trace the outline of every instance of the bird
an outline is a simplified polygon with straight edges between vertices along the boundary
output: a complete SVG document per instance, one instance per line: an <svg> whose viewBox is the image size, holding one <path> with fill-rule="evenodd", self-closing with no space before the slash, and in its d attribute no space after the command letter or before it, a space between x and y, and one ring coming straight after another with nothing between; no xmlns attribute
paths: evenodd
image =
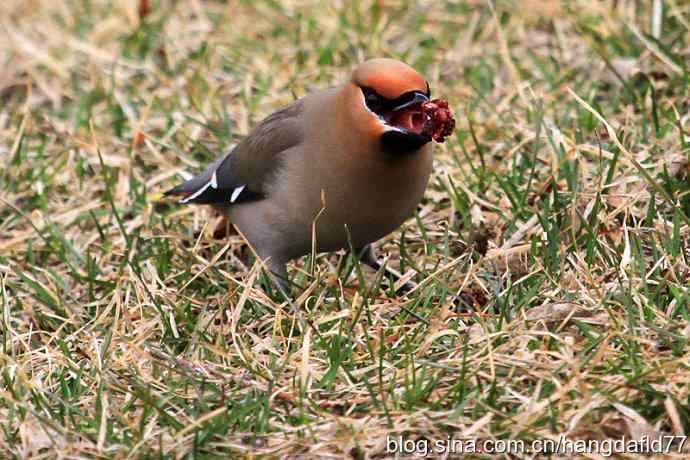
<svg viewBox="0 0 690 460"><path fill-rule="evenodd" d="M413 214L423 196L432 171L433 159L432 140L441 140L452 131L454 120L436 107L425 113L431 97L429 83L412 67L396 59L376 58L362 62L355 67L350 78L341 85L306 95L263 119L226 155L220 157L200 174L167 191L163 195L180 197L180 203L212 205L236 227L272 274L280 291L288 298L290 291L286 263L307 254L353 249L359 260L377 270L382 268L373 248L373 243L394 231ZM439 113L453 122L434 126L433 115ZM401 275L386 265L385 272L396 281Z"/></svg>

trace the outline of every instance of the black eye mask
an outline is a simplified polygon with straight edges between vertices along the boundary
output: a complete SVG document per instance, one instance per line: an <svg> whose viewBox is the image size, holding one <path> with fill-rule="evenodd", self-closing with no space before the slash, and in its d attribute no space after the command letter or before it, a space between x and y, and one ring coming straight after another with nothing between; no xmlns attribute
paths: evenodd
<svg viewBox="0 0 690 460"><path fill-rule="evenodd" d="M380 116L382 116L392 111L397 110L416 103L428 100L430 91L427 83L427 90L426 94L419 91L410 91L394 99L387 99L376 92L373 88L367 87L361 87L365 100L366 106L373 112Z"/></svg>

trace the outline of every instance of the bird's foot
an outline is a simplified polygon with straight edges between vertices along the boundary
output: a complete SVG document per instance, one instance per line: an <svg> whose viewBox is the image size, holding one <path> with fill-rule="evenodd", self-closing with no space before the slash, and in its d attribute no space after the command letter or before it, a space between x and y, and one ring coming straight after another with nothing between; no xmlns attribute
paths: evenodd
<svg viewBox="0 0 690 460"><path fill-rule="evenodd" d="M380 262L376 256L372 245L370 244L356 252L358 259L378 272L383 268L384 272L384 278L388 280L390 284L389 286L394 288L395 284L402 278L402 274L385 264L385 265ZM396 294L405 295L413 290L418 286L413 282L408 280L396 289L395 290Z"/></svg>

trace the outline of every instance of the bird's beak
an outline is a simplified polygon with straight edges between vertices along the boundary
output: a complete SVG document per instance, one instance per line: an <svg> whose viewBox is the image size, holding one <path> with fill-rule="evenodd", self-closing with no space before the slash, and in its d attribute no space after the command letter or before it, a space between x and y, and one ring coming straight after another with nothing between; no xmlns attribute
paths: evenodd
<svg viewBox="0 0 690 460"><path fill-rule="evenodd" d="M393 107L391 111L395 112L406 108L412 106L423 103L424 102L429 101L429 98L423 93L415 91L412 98L397 106Z"/></svg>
<svg viewBox="0 0 690 460"><path fill-rule="evenodd" d="M383 116L385 122L390 126L407 133L421 134L426 120L421 105L429 100L428 96L421 92L415 91L415 92L406 94L398 101L396 105L391 105L389 110Z"/></svg>

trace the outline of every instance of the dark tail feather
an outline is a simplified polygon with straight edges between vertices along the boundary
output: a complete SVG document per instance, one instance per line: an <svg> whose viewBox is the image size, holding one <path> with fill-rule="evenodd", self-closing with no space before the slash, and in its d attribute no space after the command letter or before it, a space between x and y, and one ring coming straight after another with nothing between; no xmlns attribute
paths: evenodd
<svg viewBox="0 0 690 460"><path fill-rule="evenodd" d="M187 184L195 179L192 179L176 186L175 187L164 192L163 193L164 196L186 196L193 192L193 191L189 185Z"/></svg>
<svg viewBox="0 0 690 460"><path fill-rule="evenodd" d="M191 179L186 181L163 193L164 196L180 196L185 197L194 193L206 185L211 178L214 172L225 158L221 157L215 161L204 171Z"/></svg>
<svg viewBox="0 0 690 460"><path fill-rule="evenodd" d="M189 190L190 186L190 182L194 181L197 178L193 178L192 180L184 182L162 193L157 194L153 199L154 209L158 212L165 212L173 202L179 200L169 200L165 198L177 196L183 199L191 193Z"/></svg>

